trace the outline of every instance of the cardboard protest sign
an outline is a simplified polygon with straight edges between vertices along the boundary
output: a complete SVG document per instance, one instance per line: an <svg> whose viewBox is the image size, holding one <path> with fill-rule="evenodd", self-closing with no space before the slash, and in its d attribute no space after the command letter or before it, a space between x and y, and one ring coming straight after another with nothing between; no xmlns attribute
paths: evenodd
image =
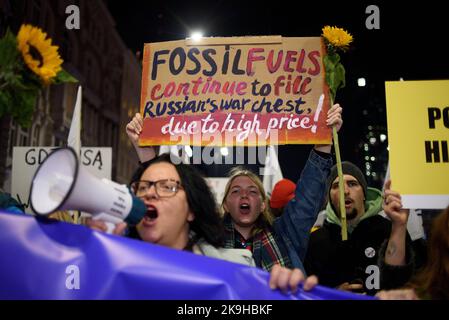
<svg viewBox="0 0 449 320"><path fill-rule="evenodd" d="M329 100L322 59L326 51L320 37L300 38L288 38L277 36L259 37L204 38L197 41L185 40L145 44L143 62L142 86L140 111L144 119L144 126L139 142L140 146L157 145L171 145L220 146L243 145L248 146L274 144L306 144L327 143L331 142L331 134L325 123Z"/></svg>
<svg viewBox="0 0 449 320"><path fill-rule="evenodd" d="M386 93L390 165L390 173L394 189L401 193L404 207L420 209L438 209L446 208L449 204L449 83L448 79L438 81L412 81L386 82Z"/></svg>
<svg viewBox="0 0 449 320"><path fill-rule="evenodd" d="M32 213L30 205L29 194L32 180L37 169L51 152L58 147L13 147L13 154L12 177L12 196L25 206L27 213ZM80 164L96 177L101 178L111 179L112 163L112 148L108 147L82 147L80 155Z"/></svg>

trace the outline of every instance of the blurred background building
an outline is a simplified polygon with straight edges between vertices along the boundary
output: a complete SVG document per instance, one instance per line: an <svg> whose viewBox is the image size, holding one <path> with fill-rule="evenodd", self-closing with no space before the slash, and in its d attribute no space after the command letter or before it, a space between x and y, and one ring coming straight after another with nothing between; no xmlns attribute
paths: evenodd
<svg viewBox="0 0 449 320"><path fill-rule="evenodd" d="M115 22L104 2L100 0L80 0L76 1L60 0L3 0L1 4L0 18L1 36L8 26L15 34L23 23L29 23L43 29L60 48L60 53L64 61L63 67L78 79L83 88L81 146L112 147L112 179L122 183L127 183L137 163L137 158L124 133L126 124L134 113L138 112L140 96L141 65L138 58L128 49L115 28ZM39 98L31 126L24 129L7 117L0 118L0 186L6 191L10 191L13 146L61 146L66 145L75 102L78 84L53 85L45 90ZM73 4L80 8L81 21L79 30L75 29L70 30L65 27L67 16L66 7Z"/></svg>

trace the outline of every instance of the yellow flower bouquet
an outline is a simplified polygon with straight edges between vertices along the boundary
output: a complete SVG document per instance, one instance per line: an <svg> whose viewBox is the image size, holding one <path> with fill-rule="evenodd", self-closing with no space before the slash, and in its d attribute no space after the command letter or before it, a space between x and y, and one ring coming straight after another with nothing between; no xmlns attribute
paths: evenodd
<svg viewBox="0 0 449 320"><path fill-rule="evenodd" d="M322 35L327 49L327 53L323 60L326 74L326 82L328 85L330 93L330 101L331 107L334 103L336 94L338 89L345 87L345 70L340 61L340 57L337 51L345 51L349 48L349 44L353 41L352 35L342 29L337 27L325 26L322 30ZM344 196L343 177L341 159L339 145L338 134L334 126L332 132L333 133L334 147L336 155L337 168L339 180L339 195L341 228L342 240L347 240L347 228L346 213L344 201Z"/></svg>
<svg viewBox="0 0 449 320"><path fill-rule="evenodd" d="M77 80L64 70L61 66L63 62L58 52L58 46L52 45L52 41L41 29L28 25L22 25L16 37L8 30L3 38L0 39L0 117L6 114L10 114L14 120L18 122L21 126L28 127L31 123L32 118L37 98L41 90L47 86L54 84L69 82L77 82Z"/></svg>

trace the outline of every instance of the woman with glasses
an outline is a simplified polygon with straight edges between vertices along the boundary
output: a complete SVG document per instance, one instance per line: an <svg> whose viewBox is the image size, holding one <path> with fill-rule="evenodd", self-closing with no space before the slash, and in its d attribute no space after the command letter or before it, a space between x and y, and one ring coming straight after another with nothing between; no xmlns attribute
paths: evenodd
<svg viewBox="0 0 449 320"><path fill-rule="evenodd" d="M181 163L177 165L172 164L169 154L164 154L148 162L141 164L132 178L131 187L132 192L143 200L148 210L146 215L137 226L129 228L128 236L134 238L180 250L184 250L211 257L254 266L254 261L249 250L223 249L224 230L221 218L212 193L204 179L193 166L186 165ZM277 265L271 272L270 283L270 288L279 288L285 291L289 288L295 291L299 283L304 280L304 274L298 269L291 270ZM106 227L103 222L91 220L87 223L92 228L105 231ZM304 290L310 290L317 282L316 277L308 277L304 284ZM118 225L114 233L122 235L127 225L123 223Z"/></svg>

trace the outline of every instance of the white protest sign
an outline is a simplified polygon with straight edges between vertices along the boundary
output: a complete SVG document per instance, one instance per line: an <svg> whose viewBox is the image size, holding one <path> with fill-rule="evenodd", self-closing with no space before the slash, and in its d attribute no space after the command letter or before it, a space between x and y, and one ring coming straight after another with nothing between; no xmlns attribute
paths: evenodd
<svg viewBox="0 0 449 320"><path fill-rule="evenodd" d="M32 180L35 172L39 166L51 152L58 147L13 147L13 153L12 176L12 184L11 193L13 197L25 206L27 213L31 213L29 198L29 193ZM97 177L111 179L112 163L112 148L108 147L81 147L80 161L84 168Z"/></svg>

